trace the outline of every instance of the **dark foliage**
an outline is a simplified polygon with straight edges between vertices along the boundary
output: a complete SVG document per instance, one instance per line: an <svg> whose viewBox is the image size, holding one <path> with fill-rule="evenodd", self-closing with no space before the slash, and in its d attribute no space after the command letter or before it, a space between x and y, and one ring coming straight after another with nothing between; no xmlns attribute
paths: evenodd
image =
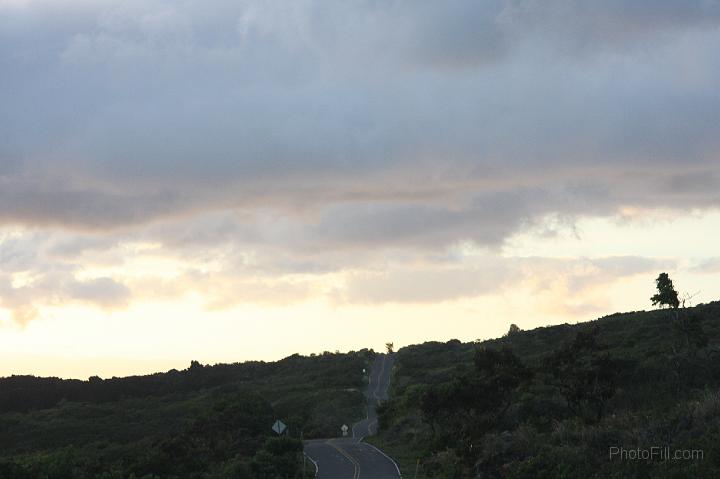
<svg viewBox="0 0 720 479"><path fill-rule="evenodd" d="M675 307L671 300L672 309L610 315L593 322L517 331L498 339L475 343L430 343L402 348L397 353L390 401L380 410L380 436L374 440L400 461L405 476L423 478L649 478L720 477L720 302L688 308ZM702 450L702 460L610 461L609 450L612 446L630 448L667 447L671 450Z"/></svg>
<svg viewBox="0 0 720 479"><path fill-rule="evenodd" d="M660 273L656 280L656 285L658 292L650 298L653 305L659 305L661 306L666 305L672 308L678 308L680 304L677 291L675 289L672 281L667 273Z"/></svg>
<svg viewBox="0 0 720 479"><path fill-rule="evenodd" d="M0 394L3 410L0 414L0 479L91 479L186 479L286 479L302 477L302 444L299 438L326 434L339 424L360 419L364 413L363 369L368 367L374 353L364 350L347 354L325 354L308 357L294 355L274 363L253 362L229 365L203 366L195 360L187 370L143 376L103 380L97 377L84 381L18 376L0 379ZM270 428L278 417L289 425L289 434L278 438Z"/></svg>
<svg viewBox="0 0 720 479"><path fill-rule="evenodd" d="M618 366L598 343L597 337L599 331L596 327L588 331L580 331L572 342L559 349L549 357L546 366L552 377L551 383L555 386L565 400L568 407L575 415L589 423L595 423L600 421L605 411L606 405L615 393L616 387L616 378L618 374Z"/></svg>

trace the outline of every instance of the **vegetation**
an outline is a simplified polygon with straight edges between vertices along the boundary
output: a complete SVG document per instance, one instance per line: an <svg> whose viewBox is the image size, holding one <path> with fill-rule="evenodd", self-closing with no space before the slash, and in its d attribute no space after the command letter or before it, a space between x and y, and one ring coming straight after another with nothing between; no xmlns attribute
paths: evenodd
<svg viewBox="0 0 720 479"><path fill-rule="evenodd" d="M472 478L719 478L720 472L720 301L687 309L664 272L656 278L657 293L650 300L665 309L611 315L592 322L524 331L513 324L502 338L471 343L431 342L397 350L390 399L378 408L380 435L369 439L399 461L405 477L453 479ZM147 376L80 381L18 376L0 379L0 479L42 479L302 478L302 438L335 437L338 424L349 424L364 417L364 369L368 369L375 353L365 350L346 354L294 355L274 363L254 362L208 366L193 361L188 369ZM279 438L269 427L280 417L290 428Z"/></svg>
<svg viewBox="0 0 720 479"><path fill-rule="evenodd" d="M380 408L380 435L372 440L400 462L404 477L437 478L533 478L718 477L720 473L720 313L720 302L682 309L666 274L658 279L660 300L655 304L668 305L673 309L616 314L588 323L547 327L528 331L512 328L505 337L476 343L432 342L400 349L396 354L390 400ZM629 460L627 450L654 450L652 458ZM626 450L625 460L610 453ZM659 456L658 447L672 457Z"/></svg>
<svg viewBox="0 0 720 479"><path fill-rule="evenodd" d="M368 368L374 353L365 350L347 354L328 353L309 357L294 355L274 363L253 362L204 366L193 360L189 369L145 376L105 379L94 377L84 381L18 376L0 379L0 479L48 478L154 479L177 478L302 478L302 445L300 438L334 436L338 424L354 422L364 416L363 368ZM289 433L279 438L270 428L278 417L288 425Z"/></svg>
<svg viewBox="0 0 720 479"><path fill-rule="evenodd" d="M672 308L678 308L680 304L678 293L675 289L672 281L667 273L661 273L656 280L656 285L658 292L650 298L653 305L658 305L662 306L666 305Z"/></svg>
<svg viewBox="0 0 720 479"><path fill-rule="evenodd" d="M511 336L512 335L520 332L521 330L515 323L511 324L508 331L507 336Z"/></svg>

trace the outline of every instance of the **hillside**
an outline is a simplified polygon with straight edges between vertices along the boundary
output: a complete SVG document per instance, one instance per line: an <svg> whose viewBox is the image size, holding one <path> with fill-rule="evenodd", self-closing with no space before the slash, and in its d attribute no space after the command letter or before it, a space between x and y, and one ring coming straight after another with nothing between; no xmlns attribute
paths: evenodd
<svg viewBox="0 0 720 479"><path fill-rule="evenodd" d="M203 366L195 362L186 370L134 377L103 379L95 377L85 381L17 376L0 379L0 479L43 478L49 479L72 478L253 478L300 477L302 460L300 436L307 438L333 436L339 424L363 418L365 401L361 391L366 381L362 371L367 368L374 354L364 350L345 354L325 354L307 357L295 355L273 363L255 362ZM289 426L290 436L282 440L275 438L270 426L279 417Z"/></svg>
<svg viewBox="0 0 720 479"><path fill-rule="evenodd" d="M615 314L586 323L554 326L516 332L494 340L469 343L456 341L427 343L403 348L397 352L390 399L380 411L381 434L373 440L401 462L404 477L416 477L463 478L719 477L720 467L720 302L675 311L661 310ZM633 454L645 455L644 450L654 451L649 459L632 459ZM665 459L657 455L668 451L672 457Z"/></svg>
<svg viewBox="0 0 720 479"><path fill-rule="evenodd" d="M719 477L720 460L720 301L692 308L615 314L591 322L510 332L502 338L473 342L433 342L401 348L395 355L390 398L379 410L380 435L369 439L399 461L406 477L435 478L652 478ZM301 478L301 438L333 437L338 426L364 417L363 369L367 369L375 353L365 350L346 354L294 355L274 363L252 362L204 366L194 361L188 369L143 376L82 381L16 376L0 380L0 479L123 478ZM275 438L269 427L279 417L291 427L288 438ZM639 450L656 450L650 459L631 460L628 455ZM690 457L659 458L659 454L689 453Z"/></svg>

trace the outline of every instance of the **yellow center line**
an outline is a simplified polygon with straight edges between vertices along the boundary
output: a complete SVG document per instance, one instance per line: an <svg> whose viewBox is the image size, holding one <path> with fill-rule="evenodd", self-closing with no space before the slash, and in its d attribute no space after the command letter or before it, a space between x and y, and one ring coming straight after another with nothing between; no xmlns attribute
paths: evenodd
<svg viewBox="0 0 720 479"><path fill-rule="evenodd" d="M354 468L354 474L352 479L359 479L360 473L360 466L356 459L353 457L343 449L337 445L329 441L326 443L328 444L337 450L353 464Z"/></svg>

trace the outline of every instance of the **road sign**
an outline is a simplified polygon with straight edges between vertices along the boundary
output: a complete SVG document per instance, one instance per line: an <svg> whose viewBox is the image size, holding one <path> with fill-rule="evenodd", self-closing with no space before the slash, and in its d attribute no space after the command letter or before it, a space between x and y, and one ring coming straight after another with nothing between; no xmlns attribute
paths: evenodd
<svg viewBox="0 0 720 479"><path fill-rule="evenodd" d="M280 420L276 420L276 421L272 427L272 430L276 432L279 436L280 435L286 430L287 426Z"/></svg>
<svg viewBox="0 0 720 479"><path fill-rule="evenodd" d="M348 432L348 428L349 429L347 425L343 424L343 427L342 425L341 429L343 436L347 436Z"/></svg>

